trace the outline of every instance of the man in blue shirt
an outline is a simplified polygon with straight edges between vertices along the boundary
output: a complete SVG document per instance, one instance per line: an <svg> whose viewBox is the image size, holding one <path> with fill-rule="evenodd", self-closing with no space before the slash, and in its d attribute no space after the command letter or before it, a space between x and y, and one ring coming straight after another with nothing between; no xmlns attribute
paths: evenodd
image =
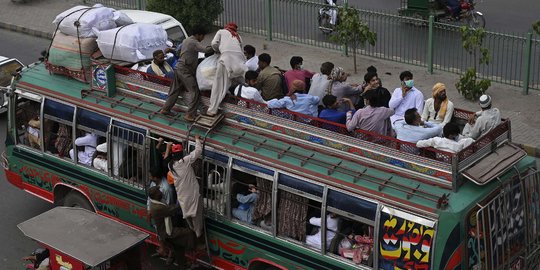
<svg viewBox="0 0 540 270"><path fill-rule="evenodd" d="M148 67L146 72L150 74L171 79L174 78L174 72L172 64L176 61L176 57L169 57L166 62L165 57L165 53L161 50L157 50L153 52L153 59L151 65ZM165 52L173 52L174 50L167 48Z"/></svg>
<svg viewBox="0 0 540 270"><path fill-rule="evenodd" d="M416 108L412 108L405 111L404 120L400 120L396 121L394 125L395 131L397 135L397 139L404 141L410 142L416 144L418 141L440 136L442 132L441 126L427 122L421 121L421 117L418 112Z"/></svg>
<svg viewBox="0 0 540 270"><path fill-rule="evenodd" d="M240 203L238 208L232 208L232 213L234 217L240 220L248 223L253 224L252 218L252 214L255 209L256 204L255 203L258 199L259 194L255 185L250 184L248 187L250 194L246 195L241 194L237 194L236 199Z"/></svg>
<svg viewBox="0 0 540 270"><path fill-rule="evenodd" d="M308 94L304 94L305 88L305 83L299 80L295 80L293 83L293 88L294 92L292 95L279 99L274 99L270 100L267 104L268 108L272 109L277 108L285 108L291 111L312 116L317 118L318 110L318 106L320 98L316 96L312 96Z"/></svg>
<svg viewBox="0 0 540 270"><path fill-rule="evenodd" d="M347 112L342 111L338 110L341 103L347 103L351 112L354 113L354 105L351 100L347 98L343 98L339 101L336 96L332 95L326 95L323 99L323 103L326 108L321 111L319 115L319 118L333 122L343 124L345 124L346 120L346 116Z"/></svg>

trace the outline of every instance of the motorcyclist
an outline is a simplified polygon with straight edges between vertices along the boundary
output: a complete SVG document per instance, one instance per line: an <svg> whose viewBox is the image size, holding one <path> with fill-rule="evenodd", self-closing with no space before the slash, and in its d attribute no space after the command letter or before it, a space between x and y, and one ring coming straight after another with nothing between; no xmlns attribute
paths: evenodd
<svg viewBox="0 0 540 270"><path fill-rule="evenodd" d="M439 0L439 2L442 6L447 8L448 13L452 15L452 17L456 18L460 18L459 17L461 11L461 7L460 0Z"/></svg>
<svg viewBox="0 0 540 270"><path fill-rule="evenodd" d="M327 7L321 8L319 11L320 15L327 14L330 18L330 19L329 23L332 25L336 25L337 19L337 9L335 8L333 8L337 6L337 0L326 0L326 4L334 7L327 8L329 7Z"/></svg>

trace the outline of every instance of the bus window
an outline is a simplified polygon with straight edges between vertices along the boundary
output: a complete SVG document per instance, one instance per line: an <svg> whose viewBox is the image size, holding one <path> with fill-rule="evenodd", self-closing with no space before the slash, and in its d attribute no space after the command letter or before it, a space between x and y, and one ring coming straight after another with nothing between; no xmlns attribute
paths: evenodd
<svg viewBox="0 0 540 270"><path fill-rule="evenodd" d="M203 189L203 199L205 208L209 213L225 216L226 202L227 200L226 193L227 184L226 183L227 179L226 174L226 164L219 165L215 163L210 160L203 160L203 179L202 183Z"/></svg>
<svg viewBox="0 0 540 270"><path fill-rule="evenodd" d="M319 249L321 248L322 239L316 235L320 235L320 223L315 222L321 217L321 206L323 187L286 175L280 173L279 180L277 202L277 221L276 223L278 236L289 238L306 244L307 236L314 236L309 238L310 242L306 245Z"/></svg>
<svg viewBox="0 0 540 270"><path fill-rule="evenodd" d="M17 137L17 143L38 149L41 149L41 135L40 104L39 102L29 99L28 99L23 96L18 96L21 98L17 98L17 104L15 113L15 117Z"/></svg>
<svg viewBox="0 0 540 270"><path fill-rule="evenodd" d="M62 158L69 156L69 150L72 148L73 124L74 107L67 105L48 99L44 103L44 129L43 134L44 146L44 150L48 153L56 155Z"/></svg>
<svg viewBox="0 0 540 270"><path fill-rule="evenodd" d="M334 232L328 225L326 239L327 251L332 254L336 255L340 258L354 262L356 264L362 264L368 266L373 266L373 254L374 232L374 227L354 219L349 218L344 215L340 215L341 211L328 211L326 216L328 220L335 220L336 225L336 229Z"/></svg>
<svg viewBox="0 0 540 270"><path fill-rule="evenodd" d="M145 149L145 143L146 131L142 129L120 122L114 121L110 128L110 143L111 143L109 156L110 160L108 164L112 164L112 174L114 178L130 185L141 188L144 188L145 176L147 172L148 161Z"/></svg>
<svg viewBox="0 0 540 270"><path fill-rule="evenodd" d="M106 142L106 134L108 126L110 122L110 118L106 116L84 109L79 109L77 112L76 122L77 120L76 133L76 138L74 142L74 147L69 152L70 159L77 160L78 164L90 167L94 167L93 161L96 155L96 147Z"/></svg>

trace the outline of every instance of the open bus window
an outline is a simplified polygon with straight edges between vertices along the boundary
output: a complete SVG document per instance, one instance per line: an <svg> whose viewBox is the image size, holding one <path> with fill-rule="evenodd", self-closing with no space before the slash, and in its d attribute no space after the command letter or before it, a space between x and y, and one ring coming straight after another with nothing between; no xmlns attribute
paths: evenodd
<svg viewBox="0 0 540 270"><path fill-rule="evenodd" d="M90 111L81 108L77 113L76 119L77 123L76 130L76 138L73 144L73 148L69 150L69 155L71 159L76 160L78 164L90 167L93 167L93 162L96 155L96 148L97 146L106 142L106 134L110 119L109 117Z"/></svg>
<svg viewBox="0 0 540 270"><path fill-rule="evenodd" d="M232 217L245 223L254 224L252 217L253 211L256 205L258 198L257 183L256 176L239 170L233 169L231 177L231 213Z"/></svg>
<svg viewBox="0 0 540 270"><path fill-rule="evenodd" d="M374 227L362 222L345 217L332 212L327 212L327 218L332 217L332 216L337 219L337 230L333 231L329 230L327 233L327 250L328 252L339 256L344 259L349 260L357 264L361 264L369 266L373 266L373 259Z"/></svg>
<svg viewBox="0 0 540 270"><path fill-rule="evenodd" d="M56 155L60 157L69 157L69 150L72 149L73 123L74 107L48 99L46 99L44 106L44 128L43 132L44 150L48 153Z"/></svg>
<svg viewBox="0 0 540 270"><path fill-rule="evenodd" d="M41 149L41 134L40 103L23 97L17 99L17 104L15 113L15 117L17 137L17 143L32 147L36 149Z"/></svg>
<svg viewBox="0 0 540 270"><path fill-rule="evenodd" d="M306 235L316 235L320 231L320 227L310 223L310 218L317 218L321 217L321 205L323 190L322 186L290 176L280 173L278 179L277 210L277 218L276 222L277 230L277 235L283 237L306 243ZM320 237L313 244L307 243L310 246L320 249L322 241Z"/></svg>

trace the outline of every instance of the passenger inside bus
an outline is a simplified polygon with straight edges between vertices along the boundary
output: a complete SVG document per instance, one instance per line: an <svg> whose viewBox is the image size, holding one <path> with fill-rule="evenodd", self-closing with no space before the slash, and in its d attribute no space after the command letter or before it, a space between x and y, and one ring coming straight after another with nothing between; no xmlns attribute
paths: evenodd
<svg viewBox="0 0 540 270"><path fill-rule="evenodd" d="M92 163L93 163L93 167L99 170L106 172L108 171L107 152L107 143L103 143L96 146L96 154L94 159Z"/></svg>
<svg viewBox="0 0 540 270"><path fill-rule="evenodd" d="M330 243L336 234L337 229L338 231L339 216L331 212L326 218L326 243ZM322 235L320 228L319 228L316 233L312 235L308 235L306 238L306 244L317 249L321 249ZM320 227L322 222L322 218L318 217L312 217L309 221L310 224ZM327 246L327 251L329 248Z"/></svg>
<svg viewBox="0 0 540 270"><path fill-rule="evenodd" d="M84 136L80 137L75 140L75 146L78 147L77 152L78 162L83 165L90 166L92 165L92 158L95 152L99 136L95 134L91 133L86 133ZM69 152L70 157L74 160L75 150L71 149ZM80 151L79 148L85 149L82 151Z"/></svg>
<svg viewBox="0 0 540 270"><path fill-rule="evenodd" d="M255 209L257 200L259 196L258 191L255 185L250 184L248 187L249 194L240 194L240 193L236 195L236 199L239 203L238 207L232 209L232 215L236 218L240 220L248 223L253 225L252 215Z"/></svg>
<svg viewBox="0 0 540 270"><path fill-rule="evenodd" d="M31 147L38 149L40 149L41 144L40 142L40 138L41 134L40 129L41 122L38 115L37 117L37 115L28 121L27 134L27 138Z"/></svg>
<svg viewBox="0 0 540 270"><path fill-rule="evenodd" d="M344 258L351 260L357 264L363 264L371 266L373 262L372 261L373 245L374 241L373 239L374 231L373 227L360 222L343 217L341 217L341 221L338 232L332 240L331 242L326 242L329 246L329 251Z"/></svg>

